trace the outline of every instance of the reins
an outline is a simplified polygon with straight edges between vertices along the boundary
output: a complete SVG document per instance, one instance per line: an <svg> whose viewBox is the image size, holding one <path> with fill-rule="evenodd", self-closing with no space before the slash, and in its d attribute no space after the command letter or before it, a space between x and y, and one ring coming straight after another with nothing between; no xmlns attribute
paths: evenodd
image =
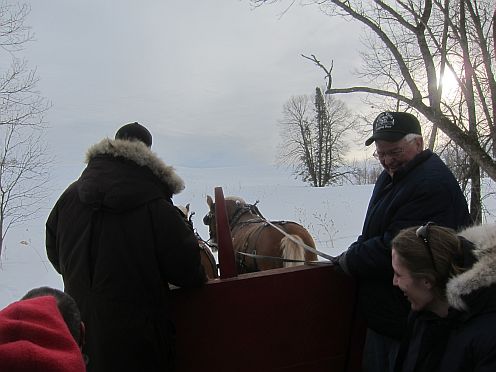
<svg viewBox="0 0 496 372"><path fill-rule="evenodd" d="M250 220L242 222L244 223L251 223L262 222L266 223L281 233L293 242L307 251L311 252L332 262L334 261L334 257L333 257L315 249L296 239L281 228L265 218L261 213L256 205L260 202L257 200L253 205L249 204L245 204L245 206L239 208L234 215L230 222L231 229L236 225L240 217L247 212L251 212L259 217L261 221L255 220ZM266 256L246 253L237 251L236 253L254 258L269 259L286 262L291 262L314 263L319 261L295 260L272 256ZM234 217L234 216L236 217L236 221Z"/></svg>
<svg viewBox="0 0 496 372"><path fill-rule="evenodd" d="M256 259L263 259L277 261L288 262L299 263L303 263L312 265L326 265L330 263L331 262L311 261L292 259L288 259L280 257L261 255L256 254L252 254L244 252L237 251L236 254Z"/></svg>
<svg viewBox="0 0 496 372"><path fill-rule="evenodd" d="M294 243L301 247L305 250L315 254L331 262L335 262L335 258L308 245L296 239L274 223L266 219L261 213L257 206L259 199L253 204L245 204L239 207L228 221L231 232L235 226L242 224L261 223L265 223L278 231ZM311 261L290 259L279 257L254 254L237 251L235 253L242 256L246 256L251 258L287 262L293 262L309 264L328 264L328 262ZM259 218L245 221L239 222L240 218L247 213L252 213ZM217 247L217 245L203 241L210 247Z"/></svg>
<svg viewBox="0 0 496 372"><path fill-rule="evenodd" d="M187 219L188 222L193 229L195 235L198 241L200 241L210 248L210 249L214 249L213 248L217 249L217 244L215 243L209 243L209 241L204 240L198 232L196 228L194 228L194 226L192 218L195 214L194 210L193 213L192 211ZM202 246L201 249L204 249Z"/></svg>
<svg viewBox="0 0 496 372"><path fill-rule="evenodd" d="M197 232L195 228L195 234L198 240L202 242L207 246L212 249L218 250L218 246L217 243L211 243L210 240L207 241L202 238Z"/></svg>
<svg viewBox="0 0 496 372"><path fill-rule="evenodd" d="M265 219L263 219L265 222L280 232L289 239L296 244L300 246L306 250L326 259L330 261L334 261L334 257L333 257L315 249L296 239L291 235L287 233L282 229L271 222Z"/></svg>

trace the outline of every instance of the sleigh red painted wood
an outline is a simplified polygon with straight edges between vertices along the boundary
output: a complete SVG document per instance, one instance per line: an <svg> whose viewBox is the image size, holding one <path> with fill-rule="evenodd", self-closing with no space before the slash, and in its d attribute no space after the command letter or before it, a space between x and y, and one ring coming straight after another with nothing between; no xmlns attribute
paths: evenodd
<svg viewBox="0 0 496 372"><path fill-rule="evenodd" d="M222 189L216 188L215 193L216 199L219 252L220 279L211 280L202 288L193 290L173 289L174 314L177 331L177 371L295 371L324 371L349 372L360 371L362 348L365 330L364 323L357 310L356 287L350 278L328 265L303 266L236 275L232 243L226 218Z"/></svg>

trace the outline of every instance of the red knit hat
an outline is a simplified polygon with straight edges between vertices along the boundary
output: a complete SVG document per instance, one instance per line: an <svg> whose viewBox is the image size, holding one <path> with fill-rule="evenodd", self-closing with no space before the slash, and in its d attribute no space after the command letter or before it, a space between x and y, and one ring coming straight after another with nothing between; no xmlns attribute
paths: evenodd
<svg viewBox="0 0 496 372"><path fill-rule="evenodd" d="M86 371L85 364L80 350L76 342L70 333L58 308L55 298L51 296L44 296L15 302L0 311L0 367L2 371L17 372L42 372L82 372Z"/></svg>

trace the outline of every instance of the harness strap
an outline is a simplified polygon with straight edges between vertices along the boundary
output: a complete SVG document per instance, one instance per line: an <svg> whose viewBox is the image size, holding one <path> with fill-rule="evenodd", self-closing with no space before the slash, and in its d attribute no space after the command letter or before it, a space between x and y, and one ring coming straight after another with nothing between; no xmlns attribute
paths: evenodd
<svg viewBox="0 0 496 372"><path fill-rule="evenodd" d="M229 225L232 230L236 225L237 225L240 218L246 213L252 212L250 206L243 206L238 208L229 221Z"/></svg>
<svg viewBox="0 0 496 372"><path fill-rule="evenodd" d="M285 236L287 237L293 242L298 245L303 247L306 250L316 254L332 262L336 259L335 258L331 256L317 250L299 241L279 227L267 220L265 220L265 222L280 232Z"/></svg>
<svg viewBox="0 0 496 372"><path fill-rule="evenodd" d="M205 254L207 258L211 265L211 266L214 270L214 277L217 278L218 276L218 266L213 255L212 255L210 251L208 251L207 247L202 244L199 244L200 250L202 250Z"/></svg>
<svg viewBox="0 0 496 372"><path fill-rule="evenodd" d="M247 252L245 252L238 251L234 253L244 256L250 257L256 259L266 259L270 260L288 262L303 263L313 265L313 264L318 265L327 265L331 264L329 262L315 261L311 261L292 259L287 259L280 257L262 255L246 253Z"/></svg>
<svg viewBox="0 0 496 372"><path fill-rule="evenodd" d="M237 210L230 222L231 231L233 231L235 226L243 224L264 222L266 226L269 225L281 233L289 239L294 243L300 246L306 250L326 259L332 262L335 262L335 257L329 255L305 244L305 243L299 241L285 231L274 223L268 220L262 216L256 205L258 201L253 205L247 204ZM256 215L260 218L257 218L246 221L239 222L239 220L243 214L248 213L248 212Z"/></svg>
<svg viewBox="0 0 496 372"><path fill-rule="evenodd" d="M260 224L257 228L251 231L245 240L243 247L243 251L247 251L250 245L250 241L253 236L255 237L252 253L249 257L253 257L253 264L255 271L259 271L258 264L256 258L257 257L256 250L258 240L260 236L261 232L267 225L261 223L262 221L258 219L256 222ZM238 262L240 266L248 270L248 266L245 261L243 254ZM243 224L243 222L239 223L238 222L238 226ZM243 253L245 252L240 252Z"/></svg>
<svg viewBox="0 0 496 372"><path fill-rule="evenodd" d="M211 240L206 241L195 231L195 233L197 240L202 242L211 249L214 250L218 250L217 243L213 242L211 242Z"/></svg>

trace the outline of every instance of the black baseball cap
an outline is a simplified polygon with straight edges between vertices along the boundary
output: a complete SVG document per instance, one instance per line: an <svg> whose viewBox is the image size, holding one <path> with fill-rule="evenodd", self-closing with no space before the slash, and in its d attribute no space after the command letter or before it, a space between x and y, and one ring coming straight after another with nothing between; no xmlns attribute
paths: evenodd
<svg viewBox="0 0 496 372"><path fill-rule="evenodd" d="M421 135L421 128L418 119L412 114L405 112L391 112L383 112L377 116L373 123L373 134L370 138L366 140L365 145L368 146L376 140L382 140L390 142L394 142L398 141L408 134L416 134Z"/></svg>

